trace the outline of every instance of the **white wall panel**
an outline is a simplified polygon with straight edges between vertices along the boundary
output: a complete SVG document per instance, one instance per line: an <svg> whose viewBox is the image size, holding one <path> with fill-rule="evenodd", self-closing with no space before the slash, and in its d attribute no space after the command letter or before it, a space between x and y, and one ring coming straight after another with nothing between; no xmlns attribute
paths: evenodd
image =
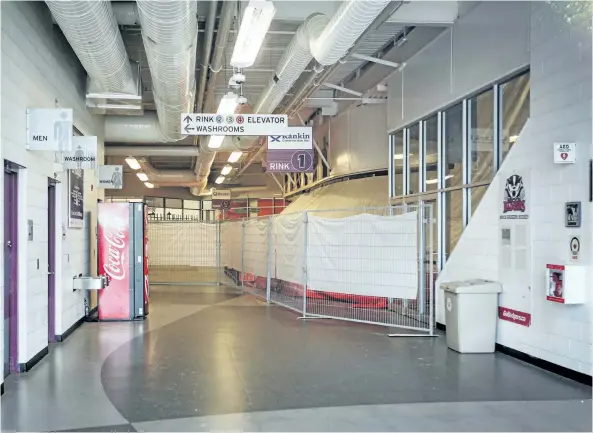
<svg viewBox="0 0 593 433"><path fill-rule="evenodd" d="M387 168L387 134L385 128L385 122L387 110L386 104L353 105L332 119L330 125L330 141L331 171L332 175L340 175Z"/></svg>
<svg viewBox="0 0 593 433"><path fill-rule="evenodd" d="M524 67L529 64L529 41L530 15L529 2L483 2L459 20L450 28L408 61L402 72L394 72L388 80L389 92L389 102L387 130L394 131L460 99L468 94L480 89L487 85Z"/></svg>
<svg viewBox="0 0 593 433"><path fill-rule="evenodd" d="M524 327L499 319L496 342L536 357L590 375L592 371L591 318L593 303L591 296L583 305L565 305L552 303L546 300L545 267L547 263L567 263L569 259L569 240L575 233L581 236L581 263L588 266L593 262L592 207L588 200L588 161L593 155L591 147L592 137L591 87L592 73L592 46L591 35L584 27L592 23L567 23L562 15L543 2L532 2L531 7L531 54L531 80L530 119L504 161L500 171L486 193L439 277L438 283L472 278L501 279L498 233L500 208L500 186L505 174L531 171L531 206L529 222L531 229L530 297L520 305L513 305L511 289L503 284L504 307L529 312L532 317L531 327ZM577 163L569 165L553 164L553 142L576 142L578 151ZM564 204L569 201L579 201L584 205L581 229L566 228L564 224ZM437 289L437 322L444 323L444 305L441 291Z"/></svg>
<svg viewBox="0 0 593 433"><path fill-rule="evenodd" d="M81 318L84 311L83 294L71 290L71 276L86 272L91 256L84 246L84 230L67 228L67 178L60 165L54 163L54 153L27 151L25 147L26 121L26 109L31 107L52 108L57 106L74 109L74 124L85 135L99 136L100 162L102 157L103 122L101 117L92 116L85 108L84 97L86 74L63 37L53 26L49 11L44 2L1 2L2 70L1 96L2 110L2 157L25 167L19 174L19 273L19 363L27 362L47 345L48 329L47 319L48 311L48 247L47 192L48 178L58 171L58 179L61 183L57 188L57 216L56 295L56 333L61 334ZM85 174L85 210L94 212L98 196L102 195L94 185L94 173L90 171ZM34 220L34 241L27 241L27 220ZM62 238L62 221L66 226L66 236ZM0 244L3 244L3 233L0 229Z"/></svg>

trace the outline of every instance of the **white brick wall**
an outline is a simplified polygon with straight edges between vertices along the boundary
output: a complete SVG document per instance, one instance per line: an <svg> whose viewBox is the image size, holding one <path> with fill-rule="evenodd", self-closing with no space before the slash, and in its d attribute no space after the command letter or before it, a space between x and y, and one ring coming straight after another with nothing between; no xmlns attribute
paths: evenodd
<svg viewBox="0 0 593 433"><path fill-rule="evenodd" d="M48 179L58 172L57 201L56 310L56 333L61 334L83 315L83 294L71 291L71 276L85 271L90 257L84 249L84 230L67 229L67 176L55 162L53 153L27 151L25 147L26 109L33 107L54 108L56 103L61 107L74 108L74 125L85 135L97 135L102 149L103 123L101 118L90 115L84 105L85 72L63 38L53 27L50 14L44 2L23 2L7 1L1 3L2 58L1 119L2 158L26 167L19 174L19 363L25 363L47 345L48 288L47 279L48 253L47 187ZM91 189L94 179L94 172L85 172L85 209L94 211L99 194L96 188ZM34 241L27 241L27 223L29 219L34 221ZM66 228L66 237L62 239L62 222ZM3 332L0 332L2 342L0 350L4 349ZM3 231L0 230L0 244L3 244ZM69 262L63 259L67 253L70 258ZM0 296L0 311L3 301L4 296Z"/></svg>
<svg viewBox="0 0 593 433"><path fill-rule="evenodd" d="M589 375L592 371L591 320L592 298L583 305L564 305L551 303L545 300L545 264L568 262L570 235L581 235L582 263L589 266L593 265L592 232L593 222L592 207L588 200L588 162L592 155L592 113L591 109L592 55L591 35L582 24L568 25L564 18L543 2L531 2L530 58L531 70L531 114L530 119L480 204L439 278L439 282L478 277L499 280L499 258L498 235L500 207L499 183L504 181L505 173L531 171L531 288L530 311L533 324L528 328L499 320L497 342L528 354ZM560 166L553 163L553 145L554 141L577 142L578 155L577 164ZM563 205L568 201L581 201L584 207L582 229L569 229L564 227ZM444 309L441 293L437 290L437 322L444 323ZM505 307L525 311L524 306L513 306L509 287L504 286ZM590 272L588 282L593 278Z"/></svg>

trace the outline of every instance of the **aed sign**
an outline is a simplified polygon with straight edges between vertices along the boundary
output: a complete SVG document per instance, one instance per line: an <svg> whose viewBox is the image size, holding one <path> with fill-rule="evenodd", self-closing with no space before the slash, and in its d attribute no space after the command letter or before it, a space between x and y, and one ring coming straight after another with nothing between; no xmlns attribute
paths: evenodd
<svg viewBox="0 0 593 433"><path fill-rule="evenodd" d="M576 143L554 143L554 163L561 164L567 164L576 162Z"/></svg>
<svg viewBox="0 0 593 433"><path fill-rule="evenodd" d="M219 114L187 113L181 114L181 132L190 135L200 135L249 136L264 136L284 133L288 127L288 115L232 114L225 115Z"/></svg>
<svg viewBox="0 0 593 433"><path fill-rule="evenodd" d="M580 251L581 245L579 236L571 236L569 245L570 251L570 261L574 263L578 263L580 260Z"/></svg>

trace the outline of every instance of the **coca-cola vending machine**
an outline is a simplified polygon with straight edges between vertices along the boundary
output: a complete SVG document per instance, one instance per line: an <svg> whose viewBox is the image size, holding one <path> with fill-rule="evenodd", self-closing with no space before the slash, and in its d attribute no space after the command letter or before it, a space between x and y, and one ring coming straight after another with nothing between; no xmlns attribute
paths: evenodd
<svg viewBox="0 0 593 433"><path fill-rule="evenodd" d="M147 223L147 211L144 203L98 203L98 262L99 275L107 275L109 279L108 286L98 292L98 320L137 320L144 319L148 313L148 276L147 239L146 233Z"/></svg>

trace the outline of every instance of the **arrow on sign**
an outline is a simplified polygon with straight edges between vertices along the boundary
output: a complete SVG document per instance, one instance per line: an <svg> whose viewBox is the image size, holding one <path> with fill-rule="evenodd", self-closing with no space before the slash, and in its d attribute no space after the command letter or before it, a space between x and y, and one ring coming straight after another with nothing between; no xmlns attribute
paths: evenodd
<svg viewBox="0 0 593 433"><path fill-rule="evenodd" d="M185 131L185 132L189 133L189 132L194 130L194 128L189 126L190 125L186 125L184 129Z"/></svg>
<svg viewBox="0 0 593 433"><path fill-rule="evenodd" d="M192 121L192 119L188 114L184 119L185 122L188 123Z"/></svg>

